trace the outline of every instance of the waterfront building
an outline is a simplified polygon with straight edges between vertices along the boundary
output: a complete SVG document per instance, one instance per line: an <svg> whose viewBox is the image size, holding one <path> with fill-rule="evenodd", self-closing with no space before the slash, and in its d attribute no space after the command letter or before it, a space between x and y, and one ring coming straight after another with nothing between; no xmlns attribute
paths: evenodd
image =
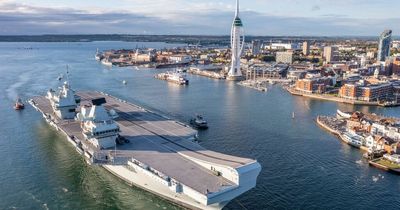
<svg viewBox="0 0 400 210"><path fill-rule="evenodd" d="M357 97L357 88L356 84L346 84L342 86L339 91L339 96L344 98L349 99L355 100Z"/></svg>
<svg viewBox="0 0 400 210"><path fill-rule="evenodd" d="M276 55L276 62L279 63L292 64L293 62L293 52L289 52L289 51L287 52L277 52Z"/></svg>
<svg viewBox="0 0 400 210"><path fill-rule="evenodd" d="M381 62L384 62L389 55L390 57L390 49L392 38L392 30L385 30L381 35L379 39L378 57L377 60Z"/></svg>
<svg viewBox="0 0 400 210"><path fill-rule="evenodd" d="M375 137L371 135L367 137L365 141L365 145L368 149L369 152L380 151L384 150L384 145L380 144L384 141L379 141L380 136L379 138L375 138Z"/></svg>
<svg viewBox="0 0 400 210"><path fill-rule="evenodd" d="M359 100L363 101L370 102L393 98L394 92L394 88L392 84L390 83L373 84L365 85L358 83L355 83L351 84L346 84L341 87L339 91L339 95L340 97L352 100Z"/></svg>
<svg viewBox="0 0 400 210"><path fill-rule="evenodd" d="M252 55L257 56L259 53L260 55L261 45L261 41L259 40L253 40L252 43L252 49L251 47L252 51Z"/></svg>
<svg viewBox="0 0 400 210"><path fill-rule="evenodd" d="M190 63L192 61L192 57L189 55L174 55L169 57L169 61L172 63L183 63L181 64Z"/></svg>
<svg viewBox="0 0 400 210"><path fill-rule="evenodd" d="M303 54L304 56L308 56L310 53L310 47L308 41L304 41L306 42L303 42Z"/></svg>
<svg viewBox="0 0 400 210"><path fill-rule="evenodd" d="M231 53L232 51L231 67L228 73L228 75L227 79L230 80L239 80L243 79L241 69L241 63L240 59L243 51L245 37L244 39L244 33L243 24L239 16L239 0L237 0L236 3L236 8L235 17L232 25L231 36Z"/></svg>
<svg viewBox="0 0 400 210"><path fill-rule="evenodd" d="M400 128L395 126L387 126L381 123L376 123L376 122L372 124L371 129L371 134L383 136L391 138L395 140L400 140Z"/></svg>
<svg viewBox="0 0 400 210"><path fill-rule="evenodd" d="M154 59L154 55L150 52L140 52L138 48L135 53L131 53L129 57L136 63L146 63L150 62Z"/></svg>
<svg viewBox="0 0 400 210"><path fill-rule="evenodd" d="M295 85L295 89L298 91L310 94L315 93L321 94L326 92L327 87L332 85L333 81L333 77L316 77L312 78L308 78L297 80Z"/></svg>
<svg viewBox="0 0 400 210"><path fill-rule="evenodd" d="M268 79L281 79L286 77L289 66L286 64L276 64L272 65L265 63L260 63L256 64L253 64L248 67L246 73L246 79L253 79L255 80L259 78Z"/></svg>
<svg viewBox="0 0 400 210"><path fill-rule="evenodd" d="M303 70L296 70L290 69L292 70L289 70L287 75L287 79L294 81L298 81L297 80L305 78L305 76L307 73L307 71Z"/></svg>

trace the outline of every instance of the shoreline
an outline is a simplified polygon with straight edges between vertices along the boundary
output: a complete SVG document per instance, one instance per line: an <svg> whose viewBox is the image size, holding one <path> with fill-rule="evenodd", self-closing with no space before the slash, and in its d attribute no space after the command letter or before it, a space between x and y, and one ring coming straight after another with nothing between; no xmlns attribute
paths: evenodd
<svg viewBox="0 0 400 210"><path fill-rule="evenodd" d="M400 104L389 105L381 104L378 102L370 102L355 100L351 100L337 97L333 96L324 95L320 94L311 94L303 93L299 91L294 90L291 88L286 88L287 91L291 94L295 96L300 96L315 99L329 101L342 103L347 104L355 105L374 106L387 107L400 106Z"/></svg>
<svg viewBox="0 0 400 210"><path fill-rule="evenodd" d="M371 159L368 160L368 164L373 167L392 173L398 175L400 175L400 168L392 168L383 164L380 163L378 163L384 159L381 156L380 158L374 159L371 160ZM335 135L339 140L353 147L352 145L345 141L340 131L332 128L321 121L321 117L324 117L322 116L318 116L316 120L316 122L320 127L324 129L330 133ZM360 149L363 152L368 152L368 148L364 146L360 146L360 147L354 147Z"/></svg>
<svg viewBox="0 0 400 210"><path fill-rule="evenodd" d="M323 116L318 116L316 121L319 126L326 130L330 133L335 135L339 140L349 145L350 146L354 147L361 150L362 151L367 152L368 150L368 148L364 146L356 147L350 144L346 141L345 142L343 135L342 137L342 133L338 130L336 130L330 127L320 120L320 118Z"/></svg>

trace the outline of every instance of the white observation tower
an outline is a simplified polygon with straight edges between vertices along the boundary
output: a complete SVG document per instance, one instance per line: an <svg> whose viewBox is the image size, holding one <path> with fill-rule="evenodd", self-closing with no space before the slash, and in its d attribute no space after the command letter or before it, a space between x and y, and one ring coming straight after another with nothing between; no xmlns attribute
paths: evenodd
<svg viewBox="0 0 400 210"><path fill-rule="evenodd" d="M232 60L231 67L228 73L228 75L227 79L230 80L241 80L243 79L241 69L241 64L240 60L242 53L244 45L244 33L243 24L239 16L239 0L236 0L236 11L234 20L232 25L231 34L231 42Z"/></svg>

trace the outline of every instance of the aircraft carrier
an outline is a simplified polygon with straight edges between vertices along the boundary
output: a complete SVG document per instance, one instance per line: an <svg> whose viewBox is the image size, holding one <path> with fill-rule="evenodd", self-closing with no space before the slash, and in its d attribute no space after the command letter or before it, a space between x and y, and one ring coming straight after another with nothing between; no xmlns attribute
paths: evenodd
<svg viewBox="0 0 400 210"><path fill-rule="evenodd" d="M94 101L100 98L104 101L102 105L110 115L114 115L113 122L107 120L107 124L116 123L118 127L118 138L123 138L125 143L119 144L107 149L95 144L89 138L87 132L83 128L84 121L79 121L76 117L68 119L61 119L56 109L61 109L61 101L57 99L57 106L53 105L50 96L38 96L31 99L30 103L37 111L41 112L46 121L60 132L66 135L66 138L86 160L90 164L100 165L113 174L131 185L137 186L183 207L193 209L222 209L228 202L256 186L257 177L261 169L260 165L256 160L232 156L211 151L204 148L194 141L197 136L197 131L184 124L141 107L101 92L91 91L84 91L73 93L74 97L79 99L75 109L67 109L77 116L83 109L94 105ZM60 97L67 97L66 95L60 94Z"/></svg>

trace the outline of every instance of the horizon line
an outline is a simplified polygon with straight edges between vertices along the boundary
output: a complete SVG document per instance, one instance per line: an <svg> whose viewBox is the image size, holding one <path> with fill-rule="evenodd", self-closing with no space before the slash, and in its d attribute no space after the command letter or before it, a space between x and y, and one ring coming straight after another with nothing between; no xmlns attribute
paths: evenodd
<svg viewBox="0 0 400 210"><path fill-rule="evenodd" d="M197 37L201 36L206 37L230 37L229 35L215 34L202 35L200 34L137 34L115 33L105 34L99 33L89 33L85 34L19 34L1 35L0 33L0 37L16 37L27 36L31 37L48 36L190 36ZM246 35L246 37L303 37L333 37L374 37L379 38L379 35ZM394 34L396 35L392 35L392 37L400 37L400 34Z"/></svg>

